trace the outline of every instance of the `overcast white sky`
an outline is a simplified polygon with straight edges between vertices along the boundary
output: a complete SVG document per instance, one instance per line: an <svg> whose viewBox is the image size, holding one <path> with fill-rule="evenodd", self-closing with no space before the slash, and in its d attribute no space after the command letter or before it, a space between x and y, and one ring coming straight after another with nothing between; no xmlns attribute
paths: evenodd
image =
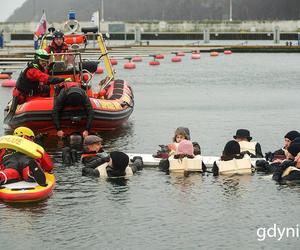
<svg viewBox="0 0 300 250"><path fill-rule="evenodd" d="M0 22L2 22L6 20L13 12L16 8L20 7L26 0L2 0L1 3L0 20Z"/></svg>

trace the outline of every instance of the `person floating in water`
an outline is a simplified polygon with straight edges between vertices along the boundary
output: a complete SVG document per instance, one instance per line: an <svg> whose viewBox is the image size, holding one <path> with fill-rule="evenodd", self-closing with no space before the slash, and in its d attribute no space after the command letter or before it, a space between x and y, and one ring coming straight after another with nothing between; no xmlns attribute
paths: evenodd
<svg viewBox="0 0 300 250"><path fill-rule="evenodd" d="M199 154L197 155L194 154L194 148L193 144L190 140L182 139L176 148L176 152L167 159L162 159L159 163L159 168L160 170L168 173L171 172L204 172L206 171L206 167L202 160L201 156Z"/></svg>
<svg viewBox="0 0 300 250"><path fill-rule="evenodd" d="M257 142L251 142L252 138L250 135L250 134L249 130L245 129L238 129L233 137L240 145L241 153L248 153L251 158L262 158L264 157L261 149L261 145Z"/></svg>
<svg viewBox="0 0 300 250"><path fill-rule="evenodd" d="M172 143L167 145L158 145L162 148L161 149L157 151L158 152L152 156L155 158L162 158L166 159L170 156L175 154L178 146L181 141L184 140L190 140L190 132L188 128L186 127L178 127L175 131ZM192 142L194 149L194 155L199 155L201 154L201 150L200 146L198 142Z"/></svg>
<svg viewBox="0 0 300 250"><path fill-rule="evenodd" d="M278 182L293 181L300 181L300 143L291 143L291 145L287 148L288 156L288 157L293 160L287 160L281 163L275 170L272 179Z"/></svg>
<svg viewBox="0 0 300 250"><path fill-rule="evenodd" d="M82 156L82 163L84 166L82 169L82 175L84 176L105 177L103 178L118 177L123 177L132 175L138 171L143 170L143 162L141 157L134 157L131 164L129 166L129 159L128 155L122 152L118 151L114 151L108 154L103 151L102 142L102 138L94 135L88 135L84 140L84 152Z"/></svg>

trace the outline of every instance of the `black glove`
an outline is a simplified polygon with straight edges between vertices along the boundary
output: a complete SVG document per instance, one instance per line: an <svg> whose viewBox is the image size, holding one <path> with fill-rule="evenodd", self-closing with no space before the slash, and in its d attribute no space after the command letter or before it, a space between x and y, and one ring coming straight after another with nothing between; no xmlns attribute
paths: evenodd
<svg viewBox="0 0 300 250"><path fill-rule="evenodd" d="M256 164L256 170L259 172L267 172L267 168L269 165L269 163L267 161L263 160L257 160L255 166Z"/></svg>
<svg viewBox="0 0 300 250"><path fill-rule="evenodd" d="M267 161L273 161L274 157L274 153L270 152L266 152L268 153L265 153L265 157Z"/></svg>
<svg viewBox="0 0 300 250"><path fill-rule="evenodd" d="M131 161L133 164L137 169L137 171L138 171L142 170L144 165L142 157L138 156L134 156L132 160Z"/></svg>
<svg viewBox="0 0 300 250"><path fill-rule="evenodd" d="M64 78L50 77L48 79L48 83L51 84L57 84L65 81L65 79Z"/></svg>

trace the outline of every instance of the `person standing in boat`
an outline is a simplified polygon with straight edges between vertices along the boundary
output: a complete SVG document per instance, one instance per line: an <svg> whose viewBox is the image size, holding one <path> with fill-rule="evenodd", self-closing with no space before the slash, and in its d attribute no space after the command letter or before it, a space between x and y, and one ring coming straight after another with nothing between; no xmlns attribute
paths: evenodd
<svg viewBox="0 0 300 250"><path fill-rule="evenodd" d="M240 149L242 153L247 153L252 158L263 158L263 154L261 149L261 145L257 142L251 142L252 138L250 135L250 131L246 129L238 129L233 137L240 145Z"/></svg>
<svg viewBox="0 0 300 250"><path fill-rule="evenodd" d="M58 30L56 30L53 34L53 39L50 45L45 49L50 55L58 53L64 53L68 52L69 49L68 46L64 41L64 34L62 31Z"/></svg>
<svg viewBox="0 0 300 250"><path fill-rule="evenodd" d="M41 152L42 157L38 159L34 159L22 153L13 150L7 149L2 149L0 152L0 185L11 183L23 180L29 182L36 181L39 185L44 186L46 185L46 179L44 171L49 172L53 169L53 163L48 154L44 151L43 153ZM14 130L13 136L23 137L28 140L33 141L35 136L32 130L26 127L19 127Z"/></svg>
<svg viewBox="0 0 300 250"><path fill-rule="evenodd" d="M47 74L46 68L48 64L50 55L44 50L40 49L35 52L35 56L33 61L28 63L25 69L21 71L16 83L16 87L13 92L13 96L18 98L18 104L25 102L28 96L43 96L47 97L50 93L50 88L48 84L55 84L63 82L66 79L62 78L53 77Z"/></svg>
<svg viewBox="0 0 300 250"><path fill-rule="evenodd" d="M83 138L84 137L88 136L90 128L91 128L94 116L93 108L90 100L86 92L81 88L81 84L76 82L63 82L65 83L55 86L55 96L53 109L52 114L53 119L57 132L57 136L61 138L64 136L64 132L61 127L61 123L60 118L62 112L65 106L79 107L83 107L84 110L87 117L86 127L82 133Z"/></svg>
<svg viewBox="0 0 300 250"><path fill-rule="evenodd" d="M102 138L94 135L88 135L84 140L84 152L81 158L82 163L84 166L82 169L82 175L84 176L103 177L107 178L112 177L123 177L132 175L138 171L143 170L143 162L141 157L134 157L130 166L129 165L129 159L128 155L124 153L119 151L115 151L110 153L109 154L103 151L102 142Z"/></svg>

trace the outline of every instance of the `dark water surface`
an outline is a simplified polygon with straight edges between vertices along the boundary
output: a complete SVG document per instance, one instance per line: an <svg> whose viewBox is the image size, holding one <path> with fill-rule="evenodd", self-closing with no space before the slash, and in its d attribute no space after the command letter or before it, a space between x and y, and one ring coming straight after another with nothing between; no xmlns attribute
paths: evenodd
<svg viewBox="0 0 300 250"><path fill-rule="evenodd" d="M267 238L263 241L258 241L257 229L262 227L267 229L275 224L279 227L298 227L300 206L300 185L280 186L274 183L270 177L257 174L253 176L219 177L192 175L185 177L178 175L166 175L154 169L145 169L141 173L126 180L105 181L81 176L81 165L65 167L61 165L60 152L55 141L51 140L45 146L54 157L57 183L53 196L43 202L34 205L14 206L0 203L0 249L179 249L283 249L299 249L299 238ZM190 127L192 139L200 143L204 155L219 155L225 145L239 127L250 129L253 138L261 143L264 152L279 148L283 142L283 135L290 130L299 129L299 97L300 93L299 74L299 54L237 54L212 58L204 53L200 61L191 61L188 55L178 64L171 63L169 57L158 67L151 67L145 62L137 64L137 69L133 71L124 71L121 64L117 66L118 77L128 80L134 90L136 104L135 110L127 124L117 131L103 134L105 147L109 150L118 149L128 152L154 153L158 144L170 142L177 125ZM3 109L9 98L10 90L2 88L0 102Z"/></svg>

